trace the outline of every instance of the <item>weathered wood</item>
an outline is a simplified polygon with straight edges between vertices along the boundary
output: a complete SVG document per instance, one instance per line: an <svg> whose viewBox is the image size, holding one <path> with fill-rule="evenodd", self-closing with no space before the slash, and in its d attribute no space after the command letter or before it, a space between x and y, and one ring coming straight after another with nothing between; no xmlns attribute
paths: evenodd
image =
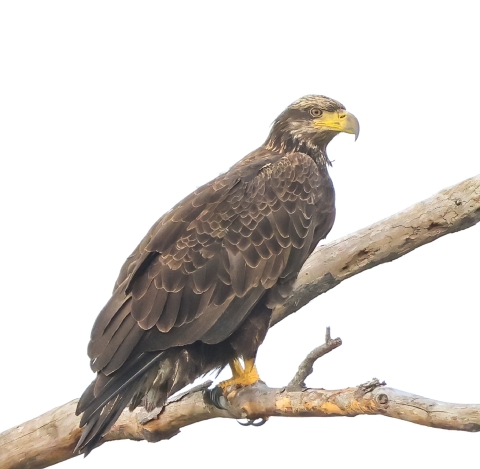
<svg viewBox="0 0 480 469"><path fill-rule="evenodd" d="M314 298L336 286L350 277L383 263L392 261L412 251L445 235L469 228L480 221L480 174L442 191L432 197L390 217L371 225L352 234L317 248L305 263L299 275L292 294L285 304L275 309L272 318L273 325L301 308Z"/></svg>
<svg viewBox="0 0 480 469"><path fill-rule="evenodd" d="M131 413L126 409L106 437L106 441L126 439L154 442L171 438L180 432L181 428L201 421L216 418L266 418L275 416L288 417L321 417L371 415L382 415L436 428L474 432L480 431L480 405L444 403L383 386L376 379L363 385L339 390L309 389L289 391L285 388L269 388L261 382L230 394L228 412L205 403L202 390L186 394L182 399L169 403L158 418L159 409L148 416L142 408ZM27 423L14 428L0 435L0 469L40 469L73 457L72 451L80 435L78 424L80 419L73 414L78 400L74 400Z"/></svg>
<svg viewBox="0 0 480 469"><path fill-rule="evenodd" d="M128 439L155 441L172 437L183 427L204 420L215 418L286 416L351 416L363 414L378 414L438 428L472 431L480 431L480 405L448 404L380 386L378 382L365 386L334 391L311 389L300 391L268 388L260 383L230 395L229 413L204 403L202 391L190 393L166 406L159 419L152 419L140 408L132 413L125 411L107 435L105 440ZM375 266L399 258L407 253L444 235L471 227L480 221L480 174L440 193L402 212L316 250L305 264L300 274L293 293L284 306L274 311L273 325L299 309L315 297L334 287L344 280ZM73 457L72 451L80 435L79 418L74 415L76 400L0 434L0 469L39 469Z"/></svg>
<svg viewBox="0 0 480 469"><path fill-rule="evenodd" d="M73 457L73 450L81 434L79 426L79 417L74 416L77 400L75 400L56 408L34 419L15 427L0 434L0 469L7 469L13 468L22 469L30 469L43 468Z"/></svg>

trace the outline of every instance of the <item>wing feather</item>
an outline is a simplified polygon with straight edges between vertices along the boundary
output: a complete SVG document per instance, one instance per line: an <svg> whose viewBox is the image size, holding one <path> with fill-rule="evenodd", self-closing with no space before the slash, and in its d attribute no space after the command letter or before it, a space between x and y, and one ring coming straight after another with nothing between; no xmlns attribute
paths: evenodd
<svg viewBox="0 0 480 469"><path fill-rule="evenodd" d="M114 334L111 340L107 342L98 357L89 357L95 360L90 364L93 371L99 371L105 368L118 350L119 350L122 343L134 327L138 327L138 324L131 314L126 316L119 327Z"/></svg>
<svg viewBox="0 0 480 469"><path fill-rule="evenodd" d="M134 348L137 346L139 340L144 334L144 332L140 326L135 321L135 323L118 346L112 346L114 349L114 353L106 366L102 370L103 374L109 375L117 370L126 362ZM108 348L106 352L110 353Z"/></svg>
<svg viewBox="0 0 480 469"><path fill-rule="evenodd" d="M176 327L180 327L190 319L190 321L195 318L202 296L201 294L195 292L194 287L190 278L185 287L183 293L180 307L179 308L179 312L174 325Z"/></svg>
<svg viewBox="0 0 480 469"><path fill-rule="evenodd" d="M149 279L149 283L148 287L145 292L141 297L135 297L135 294L133 292L133 299L131 309L132 315L137 322L142 323L150 315L155 315L155 311L153 311L153 307L155 303L158 294L160 290L153 279ZM143 277L148 279L148 274Z"/></svg>
<svg viewBox="0 0 480 469"><path fill-rule="evenodd" d="M130 298L125 302L123 303L102 333L97 335L90 340L87 351L90 358L93 359L97 358L103 351L127 316L131 312L130 305L131 300Z"/></svg>
<svg viewBox="0 0 480 469"><path fill-rule="evenodd" d="M316 226L315 187L319 180L317 167L311 158L304 154L276 155L263 150L270 165L238 166L198 190L175 207L154 225L140 245L131 255L122 269L113 298L95 325L89 350L95 370L108 374L116 370L130 358L128 354L162 350L200 340L206 343L217 343L227 338L240 324L263 295L278 284L278 293L269 298L282 298L310 251Z"/></svg>
<svg viewBox="0 0 480 469"><path fill-rule="evenodd" d="M171 330L177 319L182 298L183 290L169 293L168 298L165 304L164 308L160 317L156 324L158 328L161 332L167 333Z"/></svg>
<svg viewBox="0 0 480 469"><path fill-rule="evenodd" d="M155 325L159 319L161 315L164 310L165 304L170 293L163 288L158 288L154 286L156 292L155 300L150 311L139 320L139 325L142 329L147 330L151 329ZM141 304L139 308L141 312Z"/></svg>

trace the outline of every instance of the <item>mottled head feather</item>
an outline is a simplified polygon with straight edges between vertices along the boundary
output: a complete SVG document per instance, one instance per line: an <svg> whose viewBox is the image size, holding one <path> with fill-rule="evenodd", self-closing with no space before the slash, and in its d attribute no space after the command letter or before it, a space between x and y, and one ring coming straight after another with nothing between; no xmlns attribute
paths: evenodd
<svg viewBox="0 0 480 469"><path fill-rule="evenodd" d="M335 100L322 95L306 95L291 104L287 109L304 109L312 107L317 107L323 110L328 111L333 111L345 108L341 103Z"/></svg>
<svg viewBox="0 0 480 469"><path fill-rule="evenodd" d="M312 123L315 118L310 112L314 107L326 112L332 112L346 109L343 105L337 101L322 95L307 95L294 102L281 113L274 122L270 133L265 145L266 149L278 151L284 153L301 152L309 155L319 164L323 165L330 164L326 151L327 145L338 132L326 129L322 130L314 127Z"/></svg>

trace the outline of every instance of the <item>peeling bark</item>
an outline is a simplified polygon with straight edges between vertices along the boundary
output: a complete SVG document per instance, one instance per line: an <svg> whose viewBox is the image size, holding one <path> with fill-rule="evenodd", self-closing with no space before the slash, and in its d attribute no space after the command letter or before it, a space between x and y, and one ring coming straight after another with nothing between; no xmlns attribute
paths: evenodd
<svg viewBox="0 0 480 469"><path fill-rule="evenodd" d="M385 387L377 380L355 387L332 391L299 387L311 370L311 364L323 354L335 348L327 336L327 343L317 349L305 360L296 376L285 389L270 389L260 382L247 388L231 392L228 397L228 410L220 410L204 400L204 389L209 383L178 397L164 408L147 415L142 408L130 413L127 409L105 437L106 441L122 439L157 441L170 438L179 433L181 427L212 418L267 418L271 416L296 417L310 416L323 417L330 416L383 415L427 426L473 432L480 431L480 405L444 403ZM283 306L274 311L272 325L277 323L319 295L336 286L344 280L375 266L398 258L442 236L471 227L480 221L480 174L444 191L406 210L341 239L320 247L312 254L303 267L291 296ZM75 416L76 399L43 415L0 434L0 469L41 469L75 456L72 452L82 431L78 428L80 418Z"/></svg>

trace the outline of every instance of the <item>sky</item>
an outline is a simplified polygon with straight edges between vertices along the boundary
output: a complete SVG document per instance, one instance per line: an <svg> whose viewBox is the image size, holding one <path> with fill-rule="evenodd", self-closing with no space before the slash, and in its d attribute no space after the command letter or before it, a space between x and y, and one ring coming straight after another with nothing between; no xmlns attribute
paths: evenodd
<svg viewBox="0 0 480 469"><path fill-rule="evenodd" d="M192 190L221 173L264 142L273 119L293 101L306 94L324 94L341 102L360 120L361 132L357 142L349 135L340 135L328 146L337 198L337 219L326 243L376 222L480 172L478 46L480 39L477 9L473 2L352 2L299 1L293 2L157 2L91 1L44 1L0 2L0 154L1 245L0 382L0 432L78 397L93 378L85 349L94 320L109 297L121 265L156 219ZM318 298L274 328L259 351L258 366L262 379L273 388L286 385L307 353L322 342L326 325L345 345L318 361L307 385L332 389L357 385L376 377L395 388L447 402L480 403L478 274L480 262L479 226L440 239L395 261L360 274ZM361 416L356 418L306 419L274 418L260 428L243 428L233 420L213 420L188 427L172 440L154 444L125 441L105 444L88 457L62 462L62 468L147 467L208 467L219 464L235 469L249 465L363 467L380 464L396 467L462 467L478 461L479 435L427 428L384 417Z"/></svg>

